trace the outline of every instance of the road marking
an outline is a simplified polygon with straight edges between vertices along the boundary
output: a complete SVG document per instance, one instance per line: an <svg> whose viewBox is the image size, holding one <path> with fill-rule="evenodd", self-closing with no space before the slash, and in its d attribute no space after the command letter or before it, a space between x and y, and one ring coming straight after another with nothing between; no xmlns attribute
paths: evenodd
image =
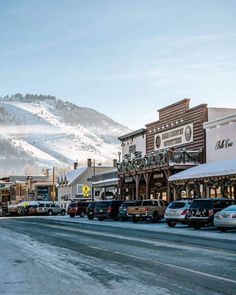
<svg viewBox="0 0 236 295"><path fill-rule="evenodd" d="M110 252L124 256L129 257L136 259L137 259L158 264L165 266L166 266L180 270L187 271L185 272L190 272L196 274L219 280L226 282L230 282L231 283L236 284L236 281L226 278L214 275L209 274L204 272L202 272L187 268L179 266L173 264L165 263L155 259L153 260L147 259L142 257L138 257L130 254L126 254L122 252L109 250L107 249L95 246L87 246L90 248L103 251Z"/></svg>
<svg viewBox="0 0 236 295"><path fill-rule="evenodd" d="M150 260L150 259L135 256L131 254L126 254L122 252L118 251L115 251L95 246L86 246L93 249L95 249L110 252L128 257L145 261L158 264L169 267L184 271L189 272L203 276L231 283L236 284L236 281L226 278L214 275L208 273L202 272L187 268L179 266L173 264L165 263L155 259ZM118 236L113 234L99 233L95 231L78 229L74 229L62 226L56 225L52 225L41 223L36 222L32 222L33 224L45 226L45 227L56 228L65 230L69 231L85 233L94 235L110 237L114 237L118 239L122 239L127 240L143 242L148 244L159 245L163 245L163 244L167 247L173 247L167 245L163 242L148 241L143 239L134 238L130 238L125 236L120 235ZM185 248L195 248L191 246L189 246L182 246ZM206 250L212 252L214 252L211 250ZM230 254L234 256L236 255L234 254Z"/></svg>

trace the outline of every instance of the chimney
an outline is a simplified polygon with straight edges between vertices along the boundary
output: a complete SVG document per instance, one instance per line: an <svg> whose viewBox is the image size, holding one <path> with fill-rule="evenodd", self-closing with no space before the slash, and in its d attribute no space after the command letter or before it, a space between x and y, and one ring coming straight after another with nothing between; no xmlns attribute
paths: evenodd
<svg viewBox="0 0 236 295"><path fill-rule="evenodd" d="M76 170L78 166L78 163L76 162L74 162L74 170Z"/></svg>
<svg viewBox="0 0 236 295"><path fill-rule="evenodd" d="M87 159L87 167L92 167L92 159Z"/></svg>
<svg viewBox="0 0 236 295"><path fill-rule="evenodd" d="M113 159L113 167L115 167L116 169L117 165L117 159Z"/></svg>

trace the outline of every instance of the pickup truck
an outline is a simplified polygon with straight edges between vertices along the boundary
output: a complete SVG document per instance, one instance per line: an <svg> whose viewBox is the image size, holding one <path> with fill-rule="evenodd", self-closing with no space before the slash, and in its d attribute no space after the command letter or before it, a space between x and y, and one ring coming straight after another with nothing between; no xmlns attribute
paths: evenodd
<svg viewBox="0 0 236 295"><path fill-rule="evenodd" d="M164 217L164 213L167 207L168 203L162 200L156 199L151 199L149 200L143 200L140 206L138 206L128 207L128 216L132 218L133 222L136 222L140 220L148 220L152 222L156 222L160 220L160 219Z"/></svg>

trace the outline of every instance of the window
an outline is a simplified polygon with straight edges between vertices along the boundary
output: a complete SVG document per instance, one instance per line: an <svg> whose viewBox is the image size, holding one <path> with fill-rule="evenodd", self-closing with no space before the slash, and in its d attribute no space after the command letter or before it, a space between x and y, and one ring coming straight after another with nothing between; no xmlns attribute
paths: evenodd
<svg viewBox="0 0 236 295"><path fill-rule="evenodd" d="M77 195L83 196L83 194L82 187L83 189L83 184L77 184Z"/></svg>
<svg viewBox="0 0 236 295"><path fill-rule="evenodd" d="M143 201L143 206L152 206L153 205L153 201Z"/></svg>
<svg viewBox="0 0 236 295"><path fill-rule="evenodd" d="M177 209L184 208L186 204L185 202L172 202L169 206L169 208L173 209Z"/></svg>
<svg viewBox="0 0 236 295"><path fill-rule="evenodd" d="M46 207L50 207L50 204L48 203L47 202Z"/></svg>

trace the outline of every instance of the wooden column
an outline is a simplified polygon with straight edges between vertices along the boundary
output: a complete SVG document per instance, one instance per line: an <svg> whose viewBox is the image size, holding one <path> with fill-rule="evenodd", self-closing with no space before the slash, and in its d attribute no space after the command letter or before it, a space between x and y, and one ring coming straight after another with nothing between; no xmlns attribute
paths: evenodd
<svg viewBox="0 0 236 295"><path fill-rule="evenodd" d="M135 198L137 201L139 198L139 185L141 177L141 175L137 174L135 177L135 186L136 184Z"/></svg>
<svg viewBox="0 0 236 295"><path fill-rule="evenodd" d="M147 173L149 172L143 174L144 176L146 188L146 199L149 199L149 184L151 177L151 173Z"/></svg>
<svg viewBox="0 0 236 295"><path fill-rule="evenodd" d="M118 185L118 191L119 189L118 194L118 198L123 199L122 190L123 183L124 179L124 176L120 176L119 178Z"/></svg>

